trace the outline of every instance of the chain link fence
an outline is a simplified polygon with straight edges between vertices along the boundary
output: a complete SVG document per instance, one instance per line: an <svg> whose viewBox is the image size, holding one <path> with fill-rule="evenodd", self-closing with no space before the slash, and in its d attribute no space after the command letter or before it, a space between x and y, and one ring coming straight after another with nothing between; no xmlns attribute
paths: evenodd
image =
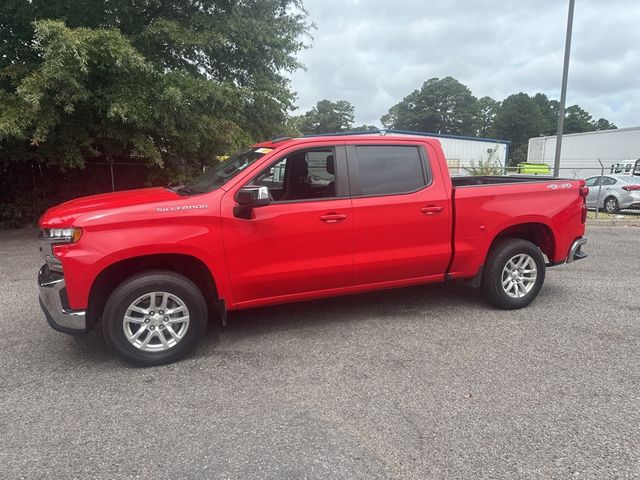
<svg viewBox="0 0 640 480"><path fill-rule="evenodd" d="M618 159L616 162L594 166L592 161L588 164L578 164L574 162L569 166L561 166L559 170L559 178L574 180L578 179L585 180L590 190L587 200L590 218L608 217L619 218L628 215L640 215L640 199L635 198L636 194L631 195L624 187L630 184L640 184L640 162ZM553 166L546 164L522 164L515 166L506 167L496 162L489 166L480 164L481 169L476 162L471 162L465 166L456 165L448 167L452 176L497 175L515 175L549 177L553 175Z"/></svg>
<svg viewBox="0 0 640 480"><path fill-rule="evenodd" d="M447 158L450 175L457 176L492 175L542 175L549 176L553 175L553 162L520 162L514 166L505 166L504 158L489 158L462 157L458 158ZM640 176L640 159L618 158L592 158L588 159L574 158L562 159L559 176L564 178L577 179L584 179L603 174L636 175Z"/></svg>

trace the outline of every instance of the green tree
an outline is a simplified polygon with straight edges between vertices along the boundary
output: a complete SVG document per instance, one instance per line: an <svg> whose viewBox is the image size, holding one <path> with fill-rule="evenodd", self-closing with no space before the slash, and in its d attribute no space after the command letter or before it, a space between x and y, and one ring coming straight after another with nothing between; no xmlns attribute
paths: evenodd
<svg viewBox="0 0 640 480"><path fill-rule="evenodd" d="M81 167L88 161L142 161L180 176L215 160L215 155L255 139L269 137L281 130L294 99L286 74L299 67L295 54L304 47L304 35L309 28L300 0L176 0L169 2L157 0L68 0L44 1L4 0L0 5L0 171L30 170L51 166L62 169ZM8 185L0 182L4 197L12 201Z"/></svg>
<svg viewBox="0 0 640 480"><path fill-rule="evenodd" d="M389 112L382 117L381 121L386 127L390 128L438 133L465 135L472 135L476 133L476 127L478 112L477 100L468 88L457 80L451 77L441 78L433 78L426 81L421 88L412 92L400 102L390 108Z"/></svg>
<svg viewBox="0 0 640 480"><path fill-rule="evenodd" d="M617 129L617 126L606 119L605 118L601 118L596 121L593 124L595 130L602 130Z"/></svg>
<svg viewBox="0 0 640 480"><path fill-rule="evenodd" d="M511 149L511 165L526 160L528 142L529 138L539 136L544 130L547 125L544 116L535 100L525 93L519 93L507 97L501 104L495 116L492 131L495 138L510 140L512 142Z"/></svg>
<svg viewBox="0 0 640 480"><path fill-rule="evenodd" d="M566 108L565 115L565 119L563 131L566 134L587 132L595 130L594 122L591 115L586 111L577 105L573 105Z"/></svg>
<svg viewBox="0 0 640 480"><path fill-rule="evenodd" d="M594 121L589 113L576 104L565 108L565 115L564 134L575 133L616 128L614 124L603 118ZM559 107L559 102L555 100L549 100L547 96L541 93L537 93L533 98L539 108L545 119L545 125L544 130L539 134L546 135L555 135L557 132L557 127Z"/></svg>
<svg viewBox="0 0 640 480"><path fill-rule="evenodd" d="M550 100L544 93L538 93L532 97L534 102L535 102L544 118L544 125L543 130L538 134L545 135L552 135L556 133L557 127L559 107L559 102L555 100Z"/></svg>
<svg viewBox="0 0 640 480"><path fill-rule="evenodd" d="M316 106L302 115L295 118L293 122L302 134L316 134L338 132L350 130L354 120L354 106L347 101L341 100L334 102L325 99L317 102Z"/></svg>
<svg viewBox="0 0 640 480"><path fill-rule="evenodd" d="M501 103L488 96L486 96L478 99L477 104L476 135L483 137L487 136L490 134L495 116Z"/></svg>

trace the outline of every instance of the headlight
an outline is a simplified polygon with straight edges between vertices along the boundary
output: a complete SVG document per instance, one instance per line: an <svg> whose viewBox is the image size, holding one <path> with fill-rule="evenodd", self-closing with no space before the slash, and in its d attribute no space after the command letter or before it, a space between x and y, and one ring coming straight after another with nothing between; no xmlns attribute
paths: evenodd
<svg viewBox="0 0 640 480"><path fill-rule="evenodd" d="M67 228L60 228L44 229L44 237L49 240L53 242L60 243L73 243L77 242L80 238L82 234L82 230L77 227L71 227Z"/></svg>

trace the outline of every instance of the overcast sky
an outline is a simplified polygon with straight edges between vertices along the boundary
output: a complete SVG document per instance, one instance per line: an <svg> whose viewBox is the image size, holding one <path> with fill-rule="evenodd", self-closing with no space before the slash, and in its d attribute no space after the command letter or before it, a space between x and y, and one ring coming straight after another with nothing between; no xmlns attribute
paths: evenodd
<svg viewBox="0 0 640 480"><path fill-rule="evenodd" d="M300 58L307 68L293 73L292 86L298 93L299 113L308 110L320 99L347 100L356 107L356 123L380 125L379 118L393 105L430 78L452 76L468 86L476 97L488 95L498 100L521 91L531 94L541 92L559 100L568 0L397 0L304 0L311 19L317 26L311 48L301 53ZM640 126L640 0L576 0L567 105L579 104L596 118L605 117L620 127Z"/></svg>

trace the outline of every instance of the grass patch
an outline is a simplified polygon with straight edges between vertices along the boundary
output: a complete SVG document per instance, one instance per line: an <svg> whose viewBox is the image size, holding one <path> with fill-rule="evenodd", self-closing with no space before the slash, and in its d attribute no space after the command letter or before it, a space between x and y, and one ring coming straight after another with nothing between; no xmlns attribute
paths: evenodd
<svg viewBox="0 0 640 480"><path fill-rule="evenodd" d="M605 212L599 211L597 217L599 219L628 219L633 220L637 219L640 215L640 211L623 211L616 214L609 214ZM587 219L596 219L596 212L593 210L589 210L587 213Z"/></svg>

